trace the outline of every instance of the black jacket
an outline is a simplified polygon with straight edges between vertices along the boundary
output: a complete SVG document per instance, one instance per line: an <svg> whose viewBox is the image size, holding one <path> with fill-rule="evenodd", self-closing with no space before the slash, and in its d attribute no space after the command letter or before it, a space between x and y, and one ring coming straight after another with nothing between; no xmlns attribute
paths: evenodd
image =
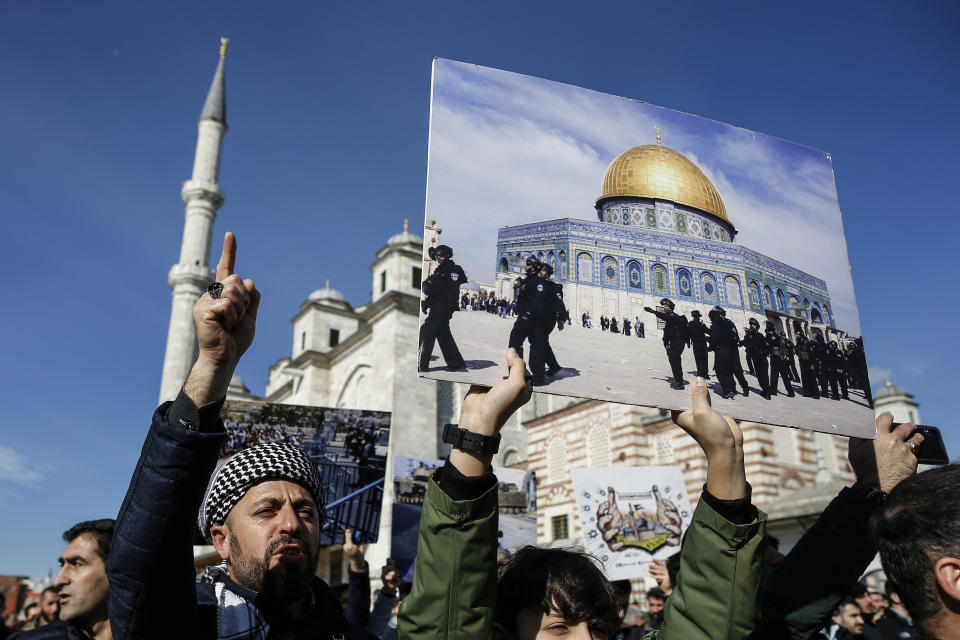
<svg viewBox="0 0 960 640"><path fill-rule="evenodd" d="M447 259L424 281L422 287L425 297L425 308L435 308L439 311L446 311L458 308L460 296L459 287L467 282L467 277L462 268L451 259Z"/></svg>

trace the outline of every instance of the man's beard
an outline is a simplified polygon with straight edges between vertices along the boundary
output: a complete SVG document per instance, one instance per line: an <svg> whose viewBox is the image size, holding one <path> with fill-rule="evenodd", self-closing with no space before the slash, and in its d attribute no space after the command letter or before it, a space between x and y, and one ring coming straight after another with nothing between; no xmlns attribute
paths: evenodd
<svg viewBox="0 0 960 640"><path fill-rule="evenodd" d="M231 536L230 545L232 572L237 583L246 588L273 598L298 598L308 591L312 582L316 564L316 556L307 541L293 536L283 535L268 545L262 558L244 554L239 542L235 536ZM268 569L271 558L278 547L296 543L302 548L306 561L304 568L281 564L272 570Z"/></svg>

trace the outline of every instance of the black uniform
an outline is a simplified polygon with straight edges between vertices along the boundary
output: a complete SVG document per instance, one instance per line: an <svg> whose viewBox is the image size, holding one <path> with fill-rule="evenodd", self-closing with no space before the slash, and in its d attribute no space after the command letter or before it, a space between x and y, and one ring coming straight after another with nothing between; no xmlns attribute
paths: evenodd
<svg viewBox="0 0 960 640"><path fill-rule="evenodd" d="M514 301L516 304L516 318L509 337L508 346L516 350L519 356L523 358L524 350L523 345L525 340L527 340L531 332L530 317L526 315L522 305L525 304L527 299L524 292L526 286L532 275L518 278L514 283Z"/></svg>
<svg viewBox="0 0 960 640"><path fill-rule="evenodd" d="M687 332L689 340L691 341L697 368L697 375L702 378L709 378L708 357L708 348L707 339L711 337L711 331L697 316L687 324Z"/></svg>
<svg viewBox="0 0 960 640"><path fill-rule="evenodd" d="M800 382L800 377L796 365L794 354L796 349L794 343L783 335L780 336L784 344L786 359L790 369L792 377L794 381Z"/></svg>
<svg viewBox="0 0 960 640"><path fill-rule="evenodd" d="M786 392L789 397L794 397L795 393L790 382L790 375L789 366L786 359L786 347L782 338L773 331L769 331L766 336L767 347L770 354L770 393L774 395L778 394L778 379L782 377Z"/></svg>
<svg viewBox="0 0 960 640"><path fill-rule="evenodd" d="M731 370L737 381L741 386L745 396L749 395L749 386L745 377L743 367L740 358L739 348L743 343L739 338L739 332L736 325L731 320L724 318L724 320L732 337L734 346L731 355Z"/></svg>
<svg viewBox="0 0 960 640"><path fill-rule="evenodd" d="M546 281L552 288L553 300L553 315L556 319L556 322L547 322L547 338L545 354L545 360L547 367L547 375L554 375L562 368L559 364L556 358L552 347L549 342L549 335L554 329L567 320L568 316L568 311L565 306L563 299L563 285L547 278Z"/></svg>
<svg viewBox="0 0 960 640"><path fill-rule="evenodd" d="M829 355L827 351L827 345L825 344L821 335L817 334L816 339L813 344L813 354L817 361L817 379L819 384L821 397L829 397L828 385L829 381Z"/></svg>
<svg viewBox="0 0 960 640"><path fill-rule="evenodd" d="M715 353L714 364L714 370L725 397L735 392L735 386L733 368L733 358L737 356L738 346L738 336L734 325L718 314L711 312L711 324L709 330L709 348Z"/></svg>
<svg viewBox="0 0 960 640"><path fill-rule="evenodd" d="M768 363L767 356L769 351L765 336L756 330L750 330L744 337L742 343L745 347L748 359L758 380L759 385L761 388L761 393L765 398L769 398L770 388L768 374Z"/></svg>
<svg viewBox="0 0 960 640"><path fill-rule="evenodd" d="M555 288L554 283L537 275L527 277L518 300L518 321L522 320L528 329L527 337L531 343L530 364L534 384L540 384L544 382L548 345L548 334L561 318L561 308L565 315L562 297Z"/></svg>
<svg viewBox="0 0 960 640"><path fill-rule="evenodd" d="M622 323L623 331L623 335L627 336L631 336L631 324L628 319L624 318Z"/></svg>
<svg viewBox="0 0 960 640"><path fill-rule="evenodd" d="M838 347L835 342L830 342L826 348L826 359L828 367L827 380L829 382L833 399L849 399L847 382L846 377L846 356ZM837 386L839 382L841 392L838 396L838 391Z"/></svg>
<svg viewBox="0 0 960 640"><path fill-rule="evenodd" d="M464 360L450 331L449 322L458 307L460 286L468 280L461 266L455 264L451 258L447 258L423 283L424 300L422 304L428 315L420 329L419 340L419 370L424 372L428 369L435 342L439 344L445 362L448 369L459 369L465 366Z"/></svg>
<svg viewBox="0 0 960 640"><path fill-rule="evenodd" d="M818 363L814 349L814 345L801 334L798 334L797 338L796 349L800 364L801 382L804 396L815 398L820 398L817 384L818 370Z"/></svg>
<svg viewBox="0 0 960 640"><path fill-rule="evenodd" d="M673 385L682 387L684 381L681 360L681 355L687 341L687 320L685 316L676 314L672 311L666 313L645 307L646 311L653 313L659 318L665 321L663 332L663 342L673 374L674 381Z"/></svg>

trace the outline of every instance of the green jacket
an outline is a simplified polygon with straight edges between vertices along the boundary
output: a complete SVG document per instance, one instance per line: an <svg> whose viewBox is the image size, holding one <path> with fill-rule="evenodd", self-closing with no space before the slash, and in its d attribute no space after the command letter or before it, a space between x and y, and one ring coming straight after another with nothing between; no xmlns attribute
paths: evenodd
<svg viewBox="0 0 960 640"><path fill-rule="evenodd" d="M497 572L496 559L498 520L497 490L496 485L476 500L453 501L430 479L422 513L413 588L399 610L399 639L404 640L484 640L491 637L495 613ZM663 628L645 635L647 639L672 640L713 640L747 638L756 625L758 615L756 602L761 570L759 548L767 517L760 511L755 522L736 526L720 516L701 499L684 539L679 581L666 603Z"/></svg>

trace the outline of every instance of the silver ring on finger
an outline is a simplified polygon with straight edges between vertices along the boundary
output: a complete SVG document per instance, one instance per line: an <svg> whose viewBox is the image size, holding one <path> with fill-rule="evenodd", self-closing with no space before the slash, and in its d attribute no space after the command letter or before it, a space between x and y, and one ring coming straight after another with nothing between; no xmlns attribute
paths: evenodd
<svg viewBox="0 0 960 640"><path fill-rule="evenodd" d="M214 282L207 286L207 291L212 299L220 299L223 289L223 284L219 282Z"/></svg>
<svg viewBox="0 0 960 640"><path fill-rule="evenodd" d="M919 444L912 440L910 440L906 443L910 446L911 450L915 452L916 448Z"/></svg>

